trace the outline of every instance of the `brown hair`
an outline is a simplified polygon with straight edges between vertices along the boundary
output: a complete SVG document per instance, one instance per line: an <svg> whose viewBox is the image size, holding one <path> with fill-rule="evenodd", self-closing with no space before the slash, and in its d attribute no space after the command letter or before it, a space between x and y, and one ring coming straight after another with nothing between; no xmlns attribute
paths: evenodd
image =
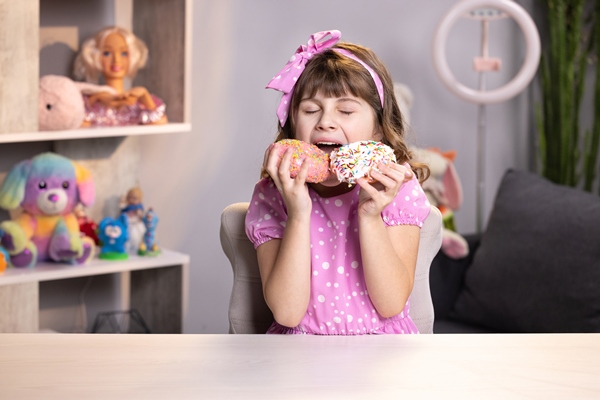
<svg viewBox="0 0 600 400"><path fill-rule="evenodd" d="M398 162L403 163L407 161L421 183L429 177L430 172L427 165L413 160L413 156L404 139L405 135L404 122L393 91L393 82L389 73L385 66L372 50L362 46L343 42L339 42L334 47L341 48L351 52L372 68L379 76L384 88L384 102L383 107L373 79L368 70L359 63L331 49L315 55L307 64L295 85L291 101L288 119L283 127L278 124L278 133L276 141L288 138L294 138L294 121L301 99L314 96L318 91L327 96L337 97L347 94L362 98L372 107L375 112L377 122L383 135L382 142L393 148Z"/></svg>

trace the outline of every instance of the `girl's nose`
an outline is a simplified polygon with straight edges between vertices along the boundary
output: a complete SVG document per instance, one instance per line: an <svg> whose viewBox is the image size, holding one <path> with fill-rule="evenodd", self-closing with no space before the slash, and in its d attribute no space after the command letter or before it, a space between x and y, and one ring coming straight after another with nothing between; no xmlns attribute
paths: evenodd
<svg viewBox="0 0 600 400"><path fill-rule="evenodd" d="M327 111L323 111L317 125L317 128L323 130L332 130L336 129L336 124L335 119L332 114L332 113Z"/></svg>

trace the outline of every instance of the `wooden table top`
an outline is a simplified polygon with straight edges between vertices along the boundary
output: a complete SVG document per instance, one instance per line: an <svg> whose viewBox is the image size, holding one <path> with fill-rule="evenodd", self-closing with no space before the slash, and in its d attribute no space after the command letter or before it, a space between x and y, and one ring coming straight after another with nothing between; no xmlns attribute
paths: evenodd
<svg viewBox="0 0 600 400"><path fill-rule="evenodd" d="M275 398L298 399L446 399L450 398L473 399L573 399L600 398L600 334L477 334L350 336L254 335L164 335L2 334L0 338L0 399L264 399Z"/></svg>

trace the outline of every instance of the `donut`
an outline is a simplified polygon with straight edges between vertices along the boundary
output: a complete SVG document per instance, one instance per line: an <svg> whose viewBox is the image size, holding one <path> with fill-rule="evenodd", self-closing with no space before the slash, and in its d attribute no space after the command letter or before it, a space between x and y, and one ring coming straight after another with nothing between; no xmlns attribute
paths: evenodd
<svg viewBox="0 0 600 400"><path fill-rule="evenodd" d="M365 176L370 183L376 181L370 175L371 170L375 168L382 163L386 164L392 162L396 162L396 158L392 148L380 142L372 141L360 141L341 146L332 152L330 158L330 165L331 173L336 175L337 179L341 182L346 182L350 184L355 184L358 179Z"/></svg>
<svg viewBox="0 0 600 400"><path fill-rule="evenodd" d="M329 155L316 146L306 142L294 139L284 139L275 143L282 149L279 154L280 162L286 150L290 147L294 149L291 159L290 166L290 175L293 179L296 177L304 161L308 156L312 161L306 181L312 183L316 183L324 181L330 177L329 164Z"/></svg>

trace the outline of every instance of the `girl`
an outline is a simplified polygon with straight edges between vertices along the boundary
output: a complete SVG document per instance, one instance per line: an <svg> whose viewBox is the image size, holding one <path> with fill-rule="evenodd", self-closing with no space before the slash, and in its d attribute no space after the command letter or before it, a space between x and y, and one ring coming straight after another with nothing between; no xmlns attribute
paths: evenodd
<svg viewBox="0 0 600 400"><path fill-rule="evenodd" d="M364 178L353 187L334 178L317 184L306 184L309 161L304 162L296 178L290 178L291 151L286 151L280 163L276 144L266 151L263 167L265 176L256 184L246 219L246 232L256 249L265 299L276 320L267 333L298 333L343 335L397 333L419 333L409 314L409 296L413 286L420 230L430 208L417 178L424 180L429 175L428 167L414 163L405 143L402 117L393 93L393 84L387 69L371 50L357 45L338 42L341 35L338 30L313 34L307 45L300 47L287 65L267 86L285 93L277 112L280 122L278 139L293 138L314 144L327 151L344 144L365 140L381 141L394 149L399 164L381 165L371 175L378 181L370 185Z"/></svg>
<svg viewBox="0 0 600 400"><path fill-rule="evenodd" d="M139 86L125 91L124 78L133 78L139 69L145 65L148 51L146 45L130 31L117 27L109 27L103 29L92 38L84 42L81 51L75 59L74 72L76 78L85 80L96 84L101 74L106 84L99 92L84 96L86 115L83 126L111 126L166 123L165 105L162 100L155 96L150 94L146 88Z"/></svg>

